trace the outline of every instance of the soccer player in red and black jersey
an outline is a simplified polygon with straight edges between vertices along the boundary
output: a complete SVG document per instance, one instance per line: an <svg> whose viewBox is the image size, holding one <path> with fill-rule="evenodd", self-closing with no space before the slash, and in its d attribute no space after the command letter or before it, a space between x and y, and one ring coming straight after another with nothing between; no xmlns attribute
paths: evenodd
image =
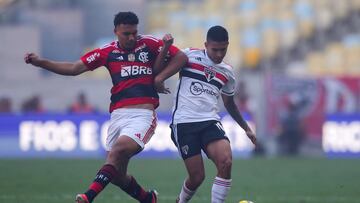
<svg viewBox="0 0 360 203"><path fill-rule="evenodd" d="M159 103L158 93L168 93L162 82L155 82L154 77L159 71L163 71L175 73L186 63L187 59L186 55L173 45L173 39L171 35L167 35L161 40L155 38L151 36L141 35L137 34L138 18L133 12L119 12L114 19L114 32L118 39L101 48L96 49L87 53L79 60L73 63L67 62L57 62L41 58L33 53L26 54L24 59L26 63L34 65L61 75L77 75L103 66L107 68L111 76L113 84L111 91L111 101L110 108L111 116L106 145L108 151L105 164L100 169L96 175L95 179L90 185L88 189L85 193L76 195L76 203L91 203L94 199L110 182L119 187L128 194L137 200L142 203L153 203L157 202L156 192L152 190L146 191L138 184L134 177L127 173L127 167L130 159L142 150L153 134L157 123L155 110ZM165 61L163 55L169 55L166 68L167 69L161 70Z"/></svg>

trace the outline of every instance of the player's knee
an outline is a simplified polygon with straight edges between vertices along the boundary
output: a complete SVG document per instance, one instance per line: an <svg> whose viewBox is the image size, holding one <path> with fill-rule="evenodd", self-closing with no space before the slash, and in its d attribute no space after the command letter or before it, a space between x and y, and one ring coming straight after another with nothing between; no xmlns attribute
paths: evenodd
<svg viewBox="0 0 360 203"><path fill-rule="evenodd" d="M134 151L130 148L126 146L122 145L117 145L119 146L114 147L112 151L113 151L115 155L123 158L130 158L132 156L133 152Z"/></svg>
<svg viewBox="0 0 360 203"><path fill-rule="evenodd" d="M130 149L129 149L125 146L117 145L119 146L113 146L113 148L111 150L108 155L108 161L113 164L116 165L117 165L125 160L129 160L132 155L132 153Z"/></svg>
<svg viewBox="0 0 360 203"><path fill-rule="evenodd" d="M218 166L218 168L221 172L228 173L231 171L232 165L232 160L231 156L227 156L229 157L226 157L219 161Z"/></svg>

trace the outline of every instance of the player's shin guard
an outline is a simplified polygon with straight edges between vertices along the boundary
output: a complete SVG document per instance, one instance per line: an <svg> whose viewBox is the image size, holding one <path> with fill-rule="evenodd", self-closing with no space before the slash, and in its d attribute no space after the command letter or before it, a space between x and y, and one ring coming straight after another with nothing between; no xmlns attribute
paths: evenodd
<svg viewBox="0 0 360 203"><path fill-rule="evenodd" d="M197 190L193 191L191 190L186 187L186 181L184 181L180 194L178 198L178 203L186 203L192 198L196 191Z"/></svg>
<svg viewBox="0 0 360 203"><path fill-rule="evenodd" d="M90 185L88 190L85 194L89 202L91 203L98 194L110 183L113 178L117 176L117 171L115 167L109 164L106 164L99 170L92 184Z"/></svg>
<svg viewBox="0 0 360 203"><path fill-rule="evenodd" d="M224 203L227 196L230 190L231 186L231 179L225 179L217 177L216 176L212 187L212 192L211 203Z"/></svg>

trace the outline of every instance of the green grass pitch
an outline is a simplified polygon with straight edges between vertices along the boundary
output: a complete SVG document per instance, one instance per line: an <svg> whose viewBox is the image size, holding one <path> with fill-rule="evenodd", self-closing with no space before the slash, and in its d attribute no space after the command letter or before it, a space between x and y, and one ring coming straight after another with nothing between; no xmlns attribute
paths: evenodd
<svg viewBox="0 0 360 203"><path fill-rule="evenodd" d="M226 202L231 203L236 203L244 199L251 200L257 203L360 203L360 161L355 159L343 160L337 159L277 158L271 159L259 158L244 160L234 160L233 167L233 179L232 188ZM0 159L0 203L55 203L74 202L74 197L76 193L84 191L92 180L97 170L102 164L103 160L90 160L76 159L72 160L62 159L40 159L20 160ZM159 203L174 202L185 176L185 170L181 160L163 159L133 159L128 170L137 178L138 182L147 188L154 188L159 191ZM215 169L210 161L206 161L206 179L191 202L198 203L209 203L212 180L215 174ZM94 203L130 203L135 202L119 189L110 184L98 197Z"/></svg>

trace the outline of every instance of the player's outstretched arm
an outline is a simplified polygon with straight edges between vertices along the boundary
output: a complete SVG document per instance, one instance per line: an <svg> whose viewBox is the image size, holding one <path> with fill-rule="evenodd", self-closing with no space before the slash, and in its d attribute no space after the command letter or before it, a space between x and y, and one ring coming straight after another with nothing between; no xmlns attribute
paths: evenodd
<svg viewBox="0 0 360 203"><path fill-rule="evenodd" d="M173 43L174 41L174 40L171 34L167 34L163 37L162 42L163 40L163 45L155 61L154 66L154 73L157 74L165 67L166 63L166 57L168 53L169 49Z"/></svg>
<svg viewBox="0 0 360 203"><path fill-rule="evenodd" d="M243 118L236 105L234 101L234 98L235 97L222 94L222 99L224 103L224 105L226 109L232 118L243 128L247 135L254 145L256 145L256 136Z"/></svg>
<svg viewBox="0 0 360 203"><path fill-rule="evenodd" d="M24 59L25 63L34 65L35 66L39 67L61 75L66 75L73 76L78 75L88 70L88 69L85 65L81 60L79 60L73 63L69 62L59 62L53 61L46 59L41 58L37 55L34 53L26 53Z"/></svg>
<svg viewBox="0 0 360 203"><path fill-rule="evenodd" d="M157 75L156 76L154 81L155 85L155 89L156 88L158 92L163 93L164 89L164 81L176 73L183 67L185 66L188 60L188 58L182 51L178 51L176 55L170 59L170 61L166 67Z"/></svg>

